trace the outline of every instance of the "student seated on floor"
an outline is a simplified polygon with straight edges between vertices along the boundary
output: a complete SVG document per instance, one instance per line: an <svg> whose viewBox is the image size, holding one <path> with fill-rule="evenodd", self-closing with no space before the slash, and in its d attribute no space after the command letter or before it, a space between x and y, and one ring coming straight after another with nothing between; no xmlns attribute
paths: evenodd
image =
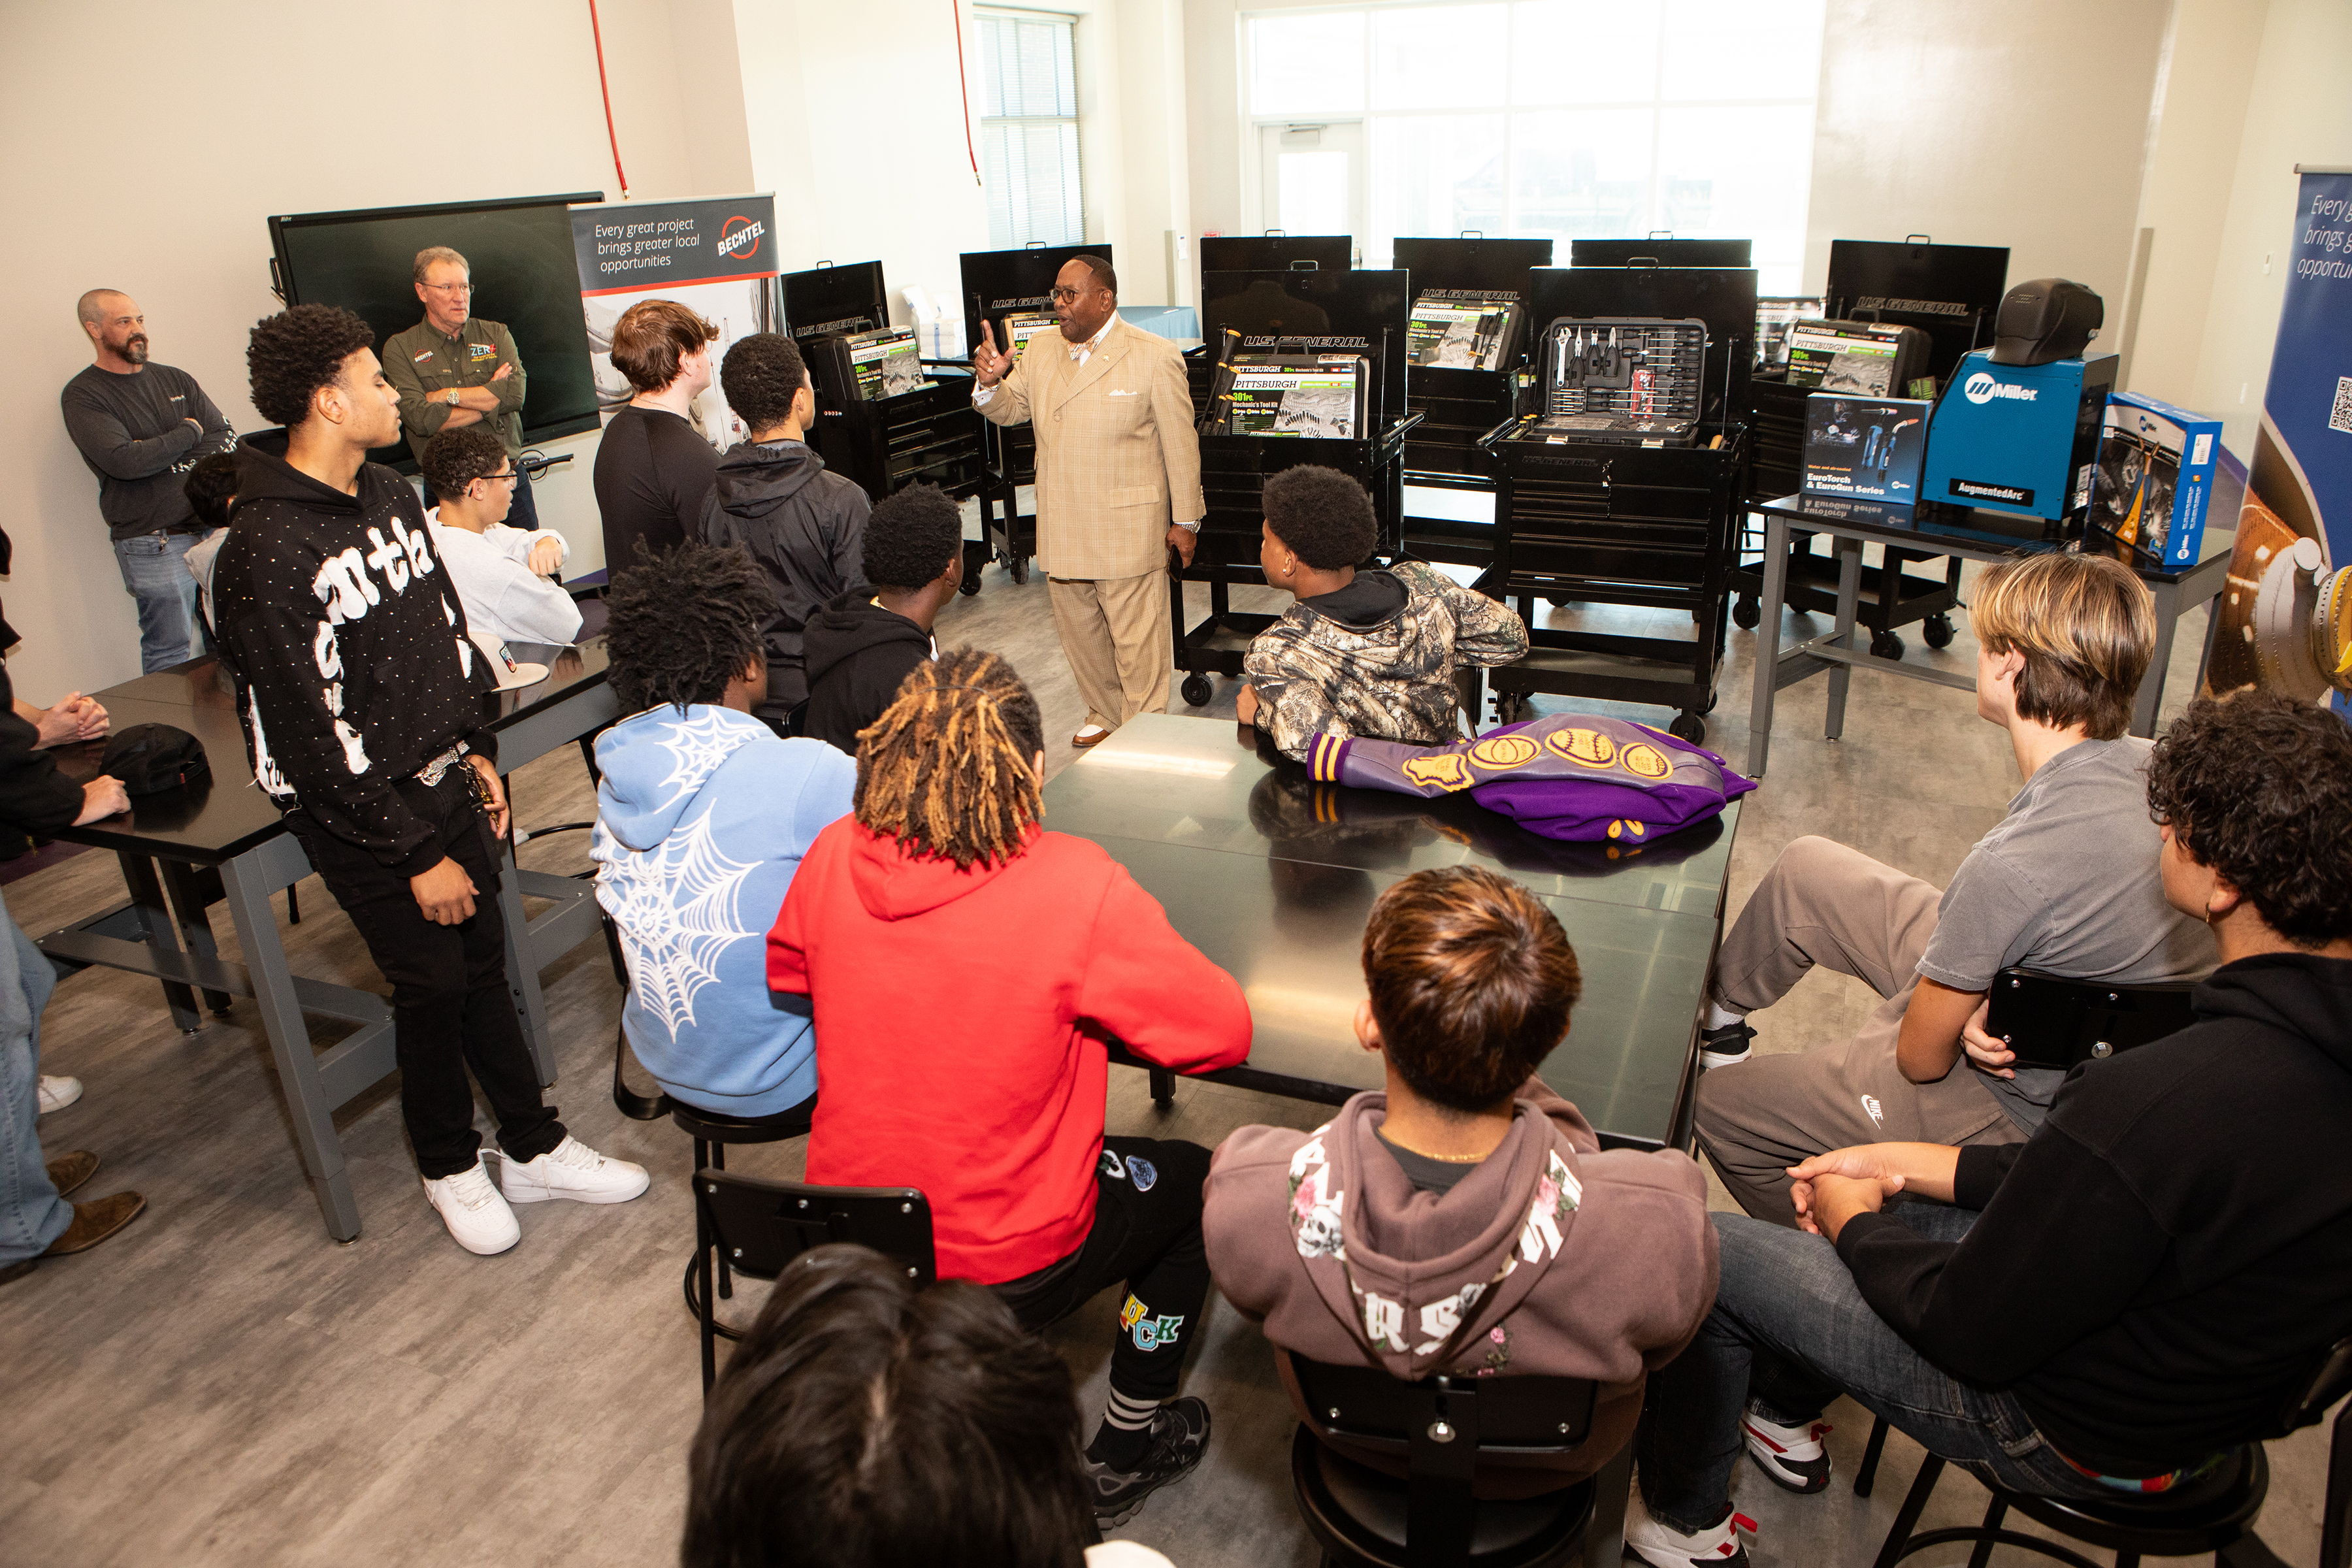
<svg viewBox="0 0 2352 1568"><path fill-rule="evenodd" d="M2021 964L2075 978L2155 983L2200 974L2213 963L2210 935L2166 902L2158 871L2159 841L2146 809L2147 742L2125 733L2155 636L2149 590L2114 560L2053 552L1990 567L1978 583L1973 604L1979 715L2006 729L2022 785L2001 819L1968 854L1945 890L1821 837L1793 840L1765 876L1721 944L1703 1051L1696 1136L1735 1198L1751 1215L1793 1224L1787 1166L1831 1148L1888 1138L1955 1144L2022 1142L2042 1121L2061 1074L2001 1066L1976 1028L1997 971ZM1884 999L1856 1036L1801 1052L1751 1057L1746 1015L1779 1001L1816 963L1864 981ZM1941 805L1906 797L1908 779L1932 777L1940 761L1925 754L1899 759L1885 811L1934 814ZM1803 1463L1818 1458L1818 1445L1790 1434Z"/></svg>
<svg viewBox="0 0 2352 1568"><path fill-rule="evenodd" d="M1457 668L1508 664L1528 649L1527 627L1507 605L1458 584L1423 563L1401 560L1390 568L1358 570L1377 547L1378 532L1370 498L1358 481L1329 468L1309 465L1285 469L1264 483L1261 563L1269 584L1293 593L1297 602L1253 641L1244 665L1248 679L1237 698L1237 717L1268 733L1286 754L1304 762L1314 736L1324 733L1436 744L1459 737Z"/></svg>
<svg viewBox="0 0 2352 1568"><path fill-rule="evenodd" d="M519 530L505 524L520 478L491 425L478 424L439 431L425 446L419 463L438 505L426 514L435 545L460 594L469 628L504 640L568 646L580 637L583 612L561 585L550 579L568 557L568 542L551 529Z"/></svg>
<svg viewBox="0 0 2352 1568"><path fill-rule="evenodd" d="M762 934L818 830L849 812L856 768L841 752L814 741L778 739L751 710L766 689L760 626L773 603L763 575L744 552L690 542L614 576L607 597L609 680L626 717L597 737L598 810L593 842L599 902L617 928L631 982L622 1024L637 1058L670 1095L700 1109L752 1119L798 1108L816 1094L815 1045L807 1011L776 1008L765 988Z"/></svg>
<svg viewBox="0 0 2352 1568"><path fill-rule="evenodd" d="M1581 984L1574 954L1555 916L1520 885L1485 868L1460 867L1414 872L1381 895L1363 932L1362 962L1370 995L1356 1010L1357 1037L1383 1058L1387 1090L1357 1094L1314 1132L1245 1126L1219 1147L1209 1179L1203 1224L1212 1271L1221 1291L1285 1352L1339 1365L1379 1364L1405 1380L1446 1373L1558 1375L1602 1384L1591 1436L1562 1463L1513 1471L1507 1460L1481 1466L1481 1494L1519 1497L1555 1489L1600 1469L1633 1434L1646 1377L1688 1343L1714 1299L1716 1263L1703 1173L1679 1151L1601 1152L1590 1122L1534 1074L1564 1035ZM1300 1394L1286 1353L1279 1363L1296 1404ZM1319 1413L1301 1405L1301 1416L1320 1432ZM1397 1469L1369 1451L1355 1457Z"/></svg>
<svg viewBox="0 0 2352 1568"><path fill-rule="evenodd" d="M862 543L863 582L845 590L809 620L803 635L809 702L799 731L856 755L858 733L891 705L908 672L939 654L933 628L938 615L957 595L962 579L962 520L956 503L936 486L925 484L898 490L876 506L866 521Z"/></svg>
<svg viewBox="0 0 2352 1568"><path fill-rule="evenodd" d="M1745 1419L1748 1452L1786 1486L1753 1436L1758 1419L1802 1431L1843 1392L1945 1458L2025 1493L2092 1499L2184 1484L2226 1448L2267 1436L2330 1343L2352 1329L2352 1183L2344 1179L2343 1129L2352 1123L2352 730L2329 712L2252 692L2195 703L2154 748L2144 799L2162 824L2160 885L2173 908L2212 927L2222 963L2192 995L2198 1023L2171 1037L2074 1068L2030 1141L1997 1146L1885 1142L1813 1156L1791 1171L1803 1233L1720 1213L1721 1280L1716 1308L1691 1349L1652 1380L1637 1447L1643 1509L1628 1521L1628 1546L1661 1568L1745 1562L1730 1521L1729 1483Z"/></svg>
<svg viewBox="0 0 2352 1568"><path fill-rule="evenodd" d="M1188 1142L1104 1136L1108 1036L1140 1058L1183 1072L1235 1066L1248 1055L1252 1022L1239 985L1172 930L1161 907L1098 845L1042 828L1043 721L1031 692L1000 657L968 648L918 666L860 744L855 816L824 830L803 861L770 939L770 985L814 1003L822 1089L807 1157L807 1180L823 1184L917 1187L929 1197L940 1274L990 1285L1034 1329L1068 1314L1108 1286L1125 1281L1106 1416L1086 1451L1094 1509L1106 1527L1129 1518L1152 1490L1188 1473L1206 1449L1210 1412L1199 1398L1174 1399L1185 1351L1195 1336L1210 1281L1199 1228L1208 1151Z"/></svg>
<svg viewBox="0 0 2352 1568"><path fill-rule="evenodd" d="M900 1267L862 1246L829 1245L808 1251L787 1266L714 1389L692 1447L681 1568L898 1568L904 1564L999 1564L1045 1568L1170 1568L1165 1556L1130 1542L1098 1543L1081 1462L1071 1373L1056 1351L1024 1330L993 1291L952 1279L919 1289Z"/></svg>

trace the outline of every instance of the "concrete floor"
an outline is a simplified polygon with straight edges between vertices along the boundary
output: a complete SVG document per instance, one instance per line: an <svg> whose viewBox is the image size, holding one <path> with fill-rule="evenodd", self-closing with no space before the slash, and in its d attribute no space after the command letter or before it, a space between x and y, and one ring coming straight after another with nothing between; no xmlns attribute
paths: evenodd
<svg viewBox="0 0 2352 1568"><path fill-rule="evenodd" d="M688 1440L698 1415L695 1337L677 1289L691 1230L688 1141L668 1125L625 1121L605 1092L617 993L601 950L589 943L545 973L562 1079L551 1094L584 1141L652 1169L653 1191L616 1209L559 1204L522 1209L523 1244L488 1260L455 1248L419 1194L389 1081L338 1114L366 1228L351 1246L329 1241L299 1163L253 1005L181 1036L151 982L94 970L63 983L45 1021L46 1068L83 1078L87 1097L39 1124L47 1149L94 1148L107 1162L89 1194L139 1188L150 1209L117 1239L0 1289L0 1391L11 1461L0 1469L0 1563L655 1563L675 1556ZM1855 676L1845 740L1822 741L1821 682L1782 694L1769 776L1746 806L1731 876L1735 914L1780 846L1803 832L1829 833L1922 877L1943 881L2017 787L2005 741L1958 693L1867 671ZM1213 1299L1187 1384L1214 1409L1215 1436L1202 1473L1154 1498L1124 1531L1192 1568L1314 1563L1286 1478L1292 1418L1256 1329ZM1874 1497L1790 1498L1743 1468L1736 1500L1764 1527L1751 1552L1758 1564L1867 1563L1910 1481L1919 1450L1895 1437ZM940 640L1003 651L1038 689L1058 771L1081 708L1055 644L1041 580L1020 588L992 566L982 592L949 610ZM1188 1080L1167 1113L1151 1107L1140 1074L1115 1074L1107 1110L1110 1131L1216 1142L1246 1122L1316 1125L1318 1109ZM2316 1430L2276 1445L2263 1534L2289 1563L2315 1563L2326 1449ZM9 910L37 934L121 899L112 858L82 853L6 887ZM1856 983L1820 973L1758 1021L1761 1050L1792 1050L1850 1030L1872 1000ZM313 879L287 943L297 972L381 987L356 936ZM577 755L567 752L517 774L518 819L527 827L589 817L593 804ZM1733 631L1708 743L1736 762L1745 755L1752 633ZM1052 1333L1098 1409L1114 1311L1108 1292ZM1927 1522L1974 1522L1984 1500L1975 1482L1948 1474ZM2202 616L2184 626L2165 708L2177 712L2195 679ZM524 864L560 872L585 867L584 834L526 846ZM1831 1447L1848 1476L1869 1423L1842 1403ZM798 1175L795 1144L742 1152L739 1169ZM1553 623L1633 628L1643 612L1549 611ZM1975 649L1962 637L1942 654L1913 643L1907 658L1968 671ZM1231 714L1234 683L1221 681L1209 713ZM1790 616L1786 638L1814 626Z"/></svg>

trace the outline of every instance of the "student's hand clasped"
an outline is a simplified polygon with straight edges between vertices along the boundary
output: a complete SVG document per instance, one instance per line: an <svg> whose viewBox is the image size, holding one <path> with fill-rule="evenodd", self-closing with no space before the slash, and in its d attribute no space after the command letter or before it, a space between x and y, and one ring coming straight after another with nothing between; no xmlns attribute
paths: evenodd
<svg viewBox="0 0 2352 1568"><path fill-rule="evenodd" d="M1973 1064L1992 1076L2013 1079L2016 1072L2007 1065L2016 1060L2015 1056L2002 1040L1986 1033L1984 1027L1989 1016L1989 1002L1979 1004L1963 1026L1961 1037L1964 1049Z"/></svg>
<svg viewBox="0 0 2352 1568"><path fill-rule="evenodd" d="M1791 1197L1800 1227L1813 1235L1832 1235L1847 1215L1863 1207L1874 1212L1889 1198L1904 1189L1905 1178L1875 1146L1852 1146L1814 1156L1786 1170L1792 1180ZM1834 1225L1825 1231L1819 1216L1833 1210L1838 1216ZM1868 1201L1860 1201L1862 1188L1868 1188Z"/></svg>

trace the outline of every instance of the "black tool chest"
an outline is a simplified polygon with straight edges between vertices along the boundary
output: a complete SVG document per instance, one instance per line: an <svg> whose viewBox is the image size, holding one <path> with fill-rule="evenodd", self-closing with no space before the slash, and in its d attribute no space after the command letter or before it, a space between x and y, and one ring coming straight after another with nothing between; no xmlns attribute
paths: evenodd
<svg viewBox="0 0 2352 1568"><path fill-rule="evenodd" d="M1520 418L1492 437L1498 487L1496 562L1479 586L1517 606L1531 633L1525 659L1488 672L1498 720L1525 717L1528 698L1539 692L1673 708L1672 732L1700 742L1726 645L1729 580L1747 496L1748 384L1755 323L1755 272L1749 268L1542 268L1530 275L1531 316L1539 335L1536 385ZM1691 618L1690 637L1539 626L1536 600L1682 610ZM1621 370L1654 366L1659 375L1615 388L1606 354L1622 349L1639 329L1643 353ZM1705 336L1695 397L1663 374L1683 364L1684 339ZM1578 388L1556 361L1560 353L1588 353L1594 384ZM1584 418L1608 419L1605 431L1580 430ZM1696 421L1684 430L1680 410L1695 407ZM1647 433L1637 426L1654 416L1661 428Z"/></svg>
<svg viewBox="0 0 2352 1568"><path fill-rule="evenodd" d="M1212 353L1360 353L1373 362L1362 436L1352 439L1202 433L1200 441L1205 510L1193 563L1171 585L1171 628L1175 664L1184 674L1180 693L1189 706L1203 706L1213 696L1210 674L1239 678L1248 644L1277 617L1232 610L1231 588L1265 583L1260 562L1263 483L1271 475L1304 463L1328 466L1356 478L1370 494L1379 531L1378 556L1390 559L1401 552L1404 451L1414 420L1394 415L1403 405L1403 347L1409 291L1402 271L1265 271L1204 274L1202 330ZM1181 583L1204 582L1211 596L1208 617L1188 627Z"/></svg>

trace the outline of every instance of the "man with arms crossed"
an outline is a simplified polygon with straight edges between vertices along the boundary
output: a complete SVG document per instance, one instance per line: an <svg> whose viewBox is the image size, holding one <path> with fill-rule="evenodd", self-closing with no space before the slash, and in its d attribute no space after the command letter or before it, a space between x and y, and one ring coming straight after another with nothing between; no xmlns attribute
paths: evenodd
<svg viewBox="0 0 2352 1568"><path fill-rule="evenodd" d="M412 279L426 315L417 325L388 339L383 346L383 373L400 397L399 422L420 461L426 443L440 430L484 424L497 436L511 459L522 454L520 411L525 401L526 375L510 334L503 324L471 316L470 268L462 255L447 247L432 247L416 253ZM530 479L519 467L509 524L529 532L539 526Z"/></svg>
<svg viewBox="0 0 2352 1568"><path fill-rule="evenodd" d="M2161 824L2158 879L2171 907L2211 928L2222 963L2192 994L2195 1025L2169 1037L2072 1070L2036 1133L2021 1144L1958 1147L1935 1140L1874 1142L1791 1163L1801 1234L1746 1216L1717 1213L1721 1276L1715 1309L1688 1351L1652 1378L1637 1445L1640 1491L1627 1521L1627 1547L1656 1568L1742 1568L1729 1486L1742 1444L1780 1481L1753 1434L1759 1409L1777 1426L1804 1430L1843 1392L1943 1458L2026 1494L2084 1499L2197 1488L2234 1446L2278 1435L2280 1414L2352 1323L2352 1186L2343 1178L2342 1131L2352 1117L2352 730L2327 711L2252 691L2193 704L2153 749L2143 807Z"/></svg>
<svg viewBox="0 0 2352 1568"><path fill-rule="evenodd" d="M414 489L365 455L396 437L398 397L371 350L373 329L349 310L304 304L257 324L247 351L255 407L289 432L285 458L245 449L236 521L217 558L213 591L222 657L234 674L256 780L271 796L392 986L403 1113L428 1199L460 1245L478 1255L501 1252L520 1239L509 1203L563 1198L617 1204L646 1190L646 1172L581 1145L544 1103L509 991L494 843L506 830L507 807L479 694L492 683ZM468 1068L496 1112L503 1157L497 1187L482 1165Z"/></svg>
<svg viewBox="0 0 2352 1568"><path fill-rule="evenodd" d="M1089 748L1137 713L1167 710L1171 668L1166 554L1171 548L1190 566L1205 508L1189 386L1181 355L1171 343L1117 318L1117 278L1107 260L1081 255L1062 267L1051 293L1060 337L1034 336L1016 358L1009 342L1000 351L988 323L974 353L976 408L997 425L1032 424L1036 444L1039 564L1047 574L1056 631L1089 712L1071 743Z"/></svg>
<svg viewBox="0 0 2352 1568"><path fill-rule="evenodd" d="M126 589L138 603L142 674L179 664L198 652L194 617L196 587L182 559L203 531L182 489L183 477L202 457L236 445L231 426L191 376L179 369L149 362L149 342L140 304L118 290L99 289L81 295L77 314L95 350L95 362L66 384L60 403L69 435L100 484L100 505Z"/></svg>

